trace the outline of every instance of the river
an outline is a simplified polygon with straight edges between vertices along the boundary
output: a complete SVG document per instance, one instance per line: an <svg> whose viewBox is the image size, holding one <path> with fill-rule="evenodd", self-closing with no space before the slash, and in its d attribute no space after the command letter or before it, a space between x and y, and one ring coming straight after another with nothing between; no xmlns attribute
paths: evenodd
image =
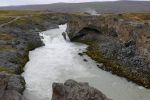
<svg viewBox="0 0 150 100"><path fill-rule="evenodd" d="M82 57L77 54L84 51L85 51L87 47L88 46L83 44L77 43L75 43L64 40L62 34L66 29L67 25L60 25L59 28L55 29L48 30L40 33L40 34L45 45L32 51L30 51L29 56L29 61L26 65L24 69L24 73L21 75L25 78L26 84L26 90L24 91L24 95L27 99L28 100L51 100L52 94L52 83L55 82L63 82L67 80L68 79L72 79L83 82L89 82L89 86L90 85L98 89L104 93L107 97L112 99L115 100L150 100L150 90L145 88L141 86L139 86L131 82L129 82L124 78L119 77L115 75L113 75L109 72L104 71L98 68L96 62L92 60L87 56L86 55ZM88 59L88 62L85 62L84 59Z"/></svg>

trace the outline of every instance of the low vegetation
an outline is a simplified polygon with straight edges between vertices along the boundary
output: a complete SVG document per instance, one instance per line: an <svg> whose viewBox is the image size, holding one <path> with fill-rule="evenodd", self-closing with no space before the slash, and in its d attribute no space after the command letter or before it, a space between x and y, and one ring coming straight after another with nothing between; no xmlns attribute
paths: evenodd
<svg viewBox="0 0 150 100"><path fill-rule="evenodd" d="M150 22L150 13L148 12L146 13L126 13L115 15L117 18L121 18L121 19L134 21L143 22Z"/></svg>
<svg viewBox="0 0 150 100"><path fill-rule="evenodd" d="M0 40L11 40L15 38L17 37L13 35L8 33L0 33Z"/></svg>
<svg viewBox="0 0 150 100"><path fill-rule="evenodd" d="M10 72L7 68L0 66L0 72L5 72L10 73Z"/></svg>
<svg viewBox="0 0 150 100"><path fill-rule="evenodd" d="M0 17L0 25L8 22L14 19L13 17ZM0 16L1 16L1 15L0 14Z"/></svg>
<svg viewBox="0 0 150 100"><path fill-rule="evenodd" d="M131 19L136 20L142 21L142 20L146 21L150 21L150 13L128 13L130 14L126 14L124 15Z"/></svg>
<svg viewBox="0 0 150 100"><path fill-rule="evenodd" d="M0 16L13 16L11 17L20 16L27 16L35 14L39 14L41 12L39 11L22 11L8 10L0 10Z"/></svg>
<svg viewBox="0 0 150 100"><path fill-rule="evenodd" d="M16 49L11 46L13 45L0 45L0 51L15 51Z"/></svg>

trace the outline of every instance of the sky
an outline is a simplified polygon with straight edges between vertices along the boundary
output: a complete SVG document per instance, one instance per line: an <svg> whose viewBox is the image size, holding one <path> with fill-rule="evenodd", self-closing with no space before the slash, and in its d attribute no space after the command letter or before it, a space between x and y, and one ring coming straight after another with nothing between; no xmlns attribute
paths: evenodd
<svg viewBox="0 0 150 100"><path fill-rule="evenodd" d="M47 4L61 2L70 2L68 3L72 2L71 3L86 2L101 1L118 1L116 0L0 0L0 6L7 6L20 5L24 5L39 4ZM141 0L142 1L150 1L150 0ZM125 1L127 0L123 0L121 1ZM136 0L139 1L140 1L140 0Z"/></svg>

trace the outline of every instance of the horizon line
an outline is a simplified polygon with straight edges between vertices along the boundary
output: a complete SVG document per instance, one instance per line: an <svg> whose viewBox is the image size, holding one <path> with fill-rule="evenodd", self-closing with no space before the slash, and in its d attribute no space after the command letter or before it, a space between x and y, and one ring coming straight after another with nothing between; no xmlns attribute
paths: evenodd
<svg viewBox="0 0 150 100"><path fill-rule="evenodd" d="M91 1L83 2L60 2L48 3L34 4L23 4L11 5L7 5L1 6L0 4L0 7L14 7L27 6L41 5L57 4L61 3L72 4L84 3L88 3L101 2L150 2L150 1L144 0L112 0L114 1L111 0L109 1L95 1L89 2Z"/></svg>

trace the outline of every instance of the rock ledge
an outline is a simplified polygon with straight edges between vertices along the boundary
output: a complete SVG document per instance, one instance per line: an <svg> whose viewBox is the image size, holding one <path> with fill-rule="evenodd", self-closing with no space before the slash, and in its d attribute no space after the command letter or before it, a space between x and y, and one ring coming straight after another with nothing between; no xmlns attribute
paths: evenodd
<svg viewBox="0 0 150 100"><path fill-rule="evenodd" d="M64 84L62 83L53 83L53 92L52 99L50 100L111 100L107 98L103 93L98 90L94 88L89 86L88 83L80 83L79 81L79 83L73 80L67 80Z"/></svg>

